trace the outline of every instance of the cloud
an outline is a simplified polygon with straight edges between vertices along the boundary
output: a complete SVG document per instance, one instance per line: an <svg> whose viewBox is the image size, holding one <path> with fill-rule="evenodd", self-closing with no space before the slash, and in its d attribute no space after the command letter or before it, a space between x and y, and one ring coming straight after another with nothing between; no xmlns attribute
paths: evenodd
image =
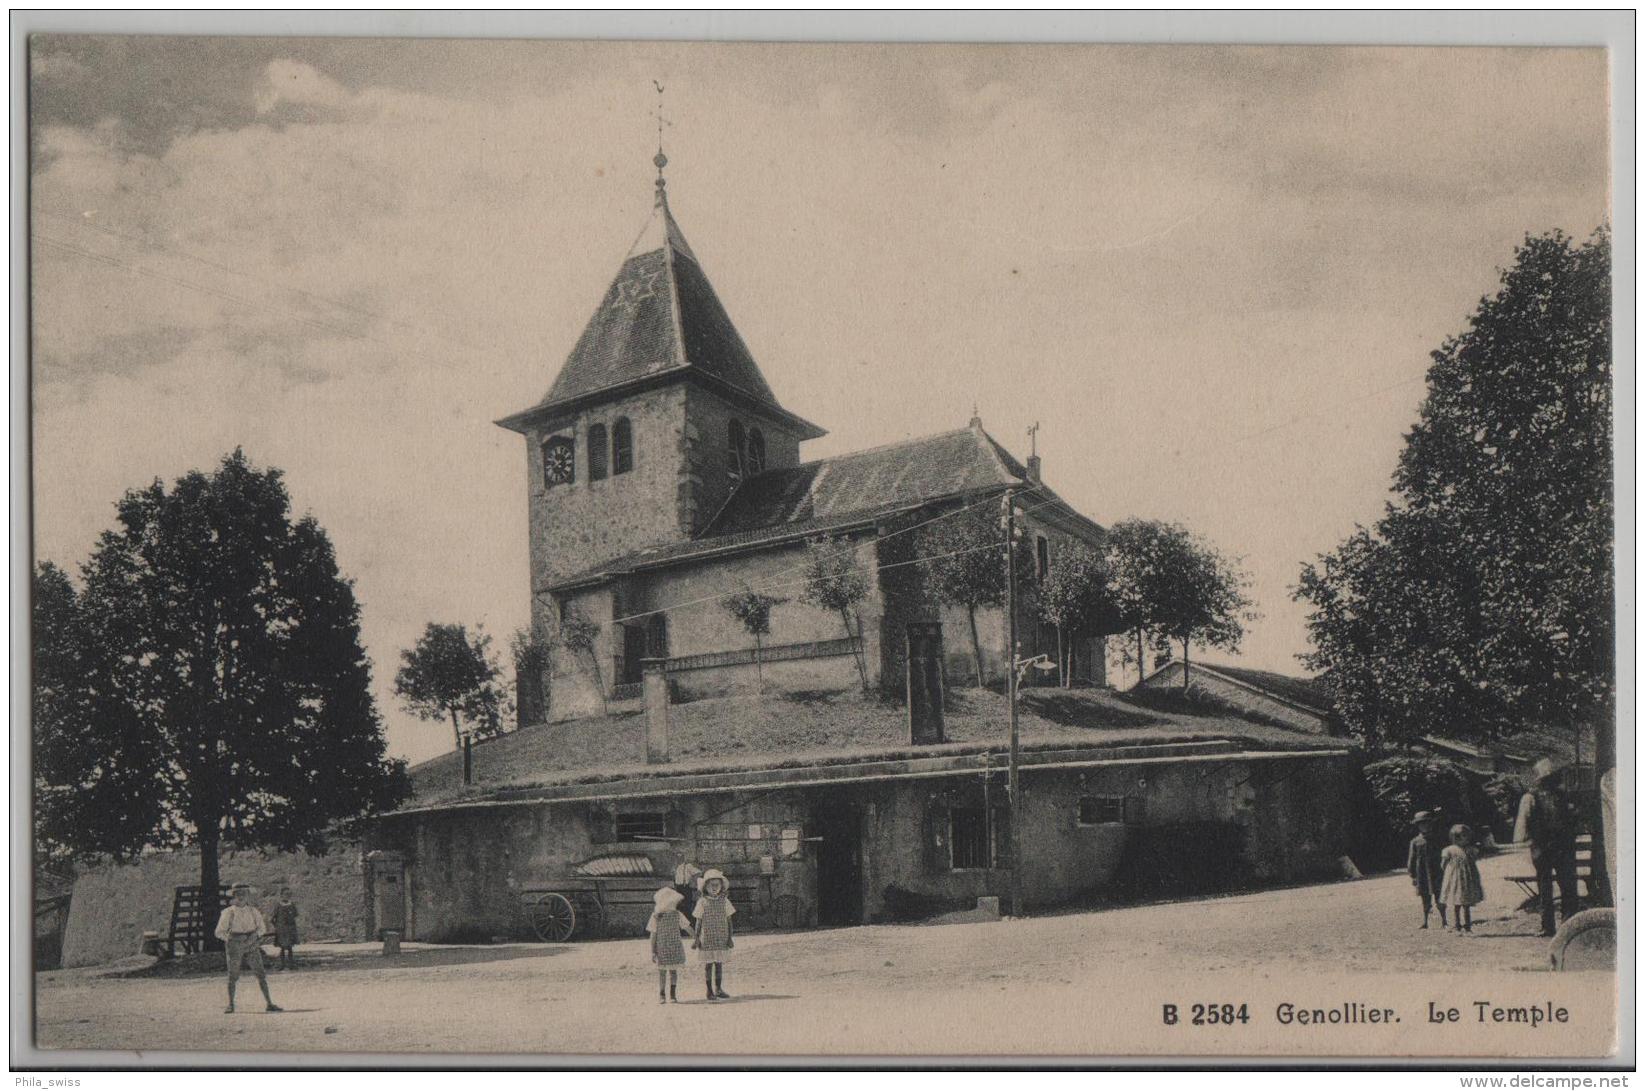
<svg viewBox="0 0 1645 1091"><path fill-rule="evenodd" d="M1252 565L1265 618L1246 644L1256 663L1286 670L1304 635L1287 591L1298 564L1377 511L1421 384L1362 397L1424 372L1427 351L1456 329L1524 233L1559 226L1583 235L1606 214L1603 55L1535 51L852 48L512 42L50 39L33 43L34 138L32 259L37 553L69 565L86 555L123 489L211 464L234 446L285 470L297 507L317 515L358 587L392 746L417 758L446 746L442 733L401 713L387 688L398 654L429 620L478 622L500 636L526 620L524 478L519 440L489 423L546 390L651 207L652 74L669 86L670 193L682 227L784 404L834 431L806 451L812 458L956 426L981 402L987 426L1013 449L1036 419L1049 481L1100 521L1136 515L1183 519ZM1241 437L1301 416L1301 422L1252 441Z"/></svg>

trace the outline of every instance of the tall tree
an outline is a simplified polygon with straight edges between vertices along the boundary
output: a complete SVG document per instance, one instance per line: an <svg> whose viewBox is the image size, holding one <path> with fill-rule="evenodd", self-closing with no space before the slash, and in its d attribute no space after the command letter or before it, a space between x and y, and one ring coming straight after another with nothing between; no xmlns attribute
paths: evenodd
<svg viewBox="0 0 1645 1091"><path fill-rule="evenodd" d="M848 539L817 538L808 542L806 559L802 567L804 581L799 596L801 602L839 615L847 639L851 641L854 661L864 688L868 686L860 639L860 619L854 634L852 624L858 605L868 596L868 580L853 543Z"/></svg>
<svg viewBox="0 0 1645 1091"><path fill-rule="evenodd" d="M1433 730L1486 740L1530 723L1599 728L1602 765L1614 761L1614 631L1610 237L1604 228L1580 245L1558 231L1524 241L1494 296L1482 299L1466 330L1432 352L1427 397L1398 461L1392 502L1381 520L1303 570L1295 597L1313 607L1308 622L1314 650L1304 659L1328 681L1351 728L1373 742L1400 742Z"/></svg>
<svg viewBox="0 0 1645 1091"><path fill-rule="evenodd" d="M1236 650L1244 634L1244 623L1254 618L1246 591L1249 580L1237 564L1179 524L1129 519L1110 529L1108 561L1120 625L1135 634L1140 675L1145 634L1152 633L1155 638L1175 641L1182 647L1185 689L1189 681L1189 657L1192 644Z"/></svg>
<svg viewBox="0 0 1645 1091"><path fill-rule="evenodd" d="M396 803L407 791L403 762L389 759L370 690L370 665L359 641L359 609L350 583L338 571L330 541L312 517L293 520L280 470L256 470L238 449L212 473L190 472L167 490L161 482L127 493L118 506L118 528L104 533L84 569L78 611L90 696L84 736L70 744L49 728L36 738L49 779L85 795L78 812L96 817L79 832L79 851L123 855L145 846L199 845L203 888L219 887L219 847L321 850L332 822Z"/></svg>
<svg viewBox="0 0 1645 1091"><path fill-rule="evenodd" d="M1069 687L1072 677L1073 640L1081 637L1104 636L1124 630L1111 584L1108 564L1104 555L1076 541L1061 549L1039 584L1035 601L1039 618L1056 629L1058 642L1058 668L1062 686Z"/></svg>
<svg viewBox="0 0 1645 1091"><path fill-rule="evenodd" d="M789 601L784 598L767 595L746 586L741 590L724 600L721 606L740 622L755 642L755 659L759 689L763 690L763 665L762 660L763 638L770 633L770 619L773 608Z"/></svg>
<svg viewBox="0 0 1645 1091"><path fill-rule="evenodd" d="M480 629L471 637L464 625L429 622L414 647L401 651L402 662L393 686L408 711L426 720L450 719L456 749L462 749L464 722L476 738L487 738L503 733L505 696L501 682L501 669L491 649L491 637Z"/></svg>

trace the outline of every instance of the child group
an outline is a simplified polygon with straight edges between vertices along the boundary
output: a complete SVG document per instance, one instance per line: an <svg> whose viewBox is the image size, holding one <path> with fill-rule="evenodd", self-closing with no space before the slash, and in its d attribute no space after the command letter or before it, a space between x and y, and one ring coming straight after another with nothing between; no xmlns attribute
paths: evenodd
<svg viewBox="0 0 1645 1091"><path fill-rule="evenodd" d="M1479 853L1472 830L1465 824L1452 825L1449 831L1449 845L1444 845L1440 836L1441 817L1439 811L1419 811L1412 821L1418 832L1409 843L1408 871L1423 907L1422 929L1428 928L1431 909L1437 907L1442 929L1447 926L1447 906L1451 909L1456 934L1472 933L1472 907L1484 901L1483 886L1477 860Z"/></svg>
<svg viewBox="0 0 1645 1091"><path fill-rule="evenodd" d="M734 946L732 918L736 910L729 897L729 884L724 874L716 869L700 870L692 863L683 863L675 870L675 884L658 889L654 897L654 911L647 925L652 960L658 969L659 1003L677 1002L676 992L678 972L687 962L684 940L689 938L699 964L703 965L707 1001L730 999L723 982L723 968L729 952Z"/></svg>

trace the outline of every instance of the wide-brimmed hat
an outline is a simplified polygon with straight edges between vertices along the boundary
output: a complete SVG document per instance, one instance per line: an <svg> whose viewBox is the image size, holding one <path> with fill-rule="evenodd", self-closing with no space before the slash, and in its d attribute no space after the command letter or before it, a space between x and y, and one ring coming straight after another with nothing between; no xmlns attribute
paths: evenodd
<svg viewBox="0 0 1645 1091"><path fill-rule="evenodd" d="M1417 825L1427 821L1438 821L1442 812L1437 809L1432 811L1428 810L1418 811L1411 820L1411 825Z"/></svg>
<svg viewBox="0 0 1645 1091"><path fill-rule="evenodd" d="M706 887L709 882L716 879L723 883L728 891L729 889L729 882L723 872L717 869L711 868L706 871L698 878L697 883L699 889L706 891Z"/></svg>
<svg viewBox="0 0 1645 1091"><path fill-rule="evenodd" d="M1531 770L1531 777L1534 784L1546 780L1557 772L1554 762L1545 756L1534 763Z"/></svg>
<svg viewBox="0 0 1645 1091"><path fill-rule="evenodd" d="M681 885L690 884L701 874L701 870L694 863L684 862L676 867L674 874L675 883Z"/></svg>
<svg viewBox="0 0 1645 1091"><path fill-rule="evenodd" d="M250 883L244 882L235 882L230 888L230 892L231 896L236 893L245 892L249 894L253 889Z"/></svg>
<svg viewBox="0 0 1645 1091"><path fill-rule="evenodd" d="M666 912L677 907L685 898L680 892L672 887L663 887L654 893L654 902L657 912Z"/></svg>

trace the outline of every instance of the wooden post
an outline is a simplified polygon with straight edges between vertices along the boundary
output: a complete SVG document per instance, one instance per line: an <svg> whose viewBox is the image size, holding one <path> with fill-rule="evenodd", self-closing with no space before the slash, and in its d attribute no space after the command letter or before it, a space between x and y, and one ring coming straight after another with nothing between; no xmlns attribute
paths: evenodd
<svg viewBox="0 0 1645 1091"><path fill-rule="evenodd" d="M473 782L472 733L464 732L461 736L463 755L463 783L470 786Z"/></svg>
<svg viewBox="0 0 1645 1091"><path fill-rule="evenodd" d="M1004 497L1006 511L1008 654L1009 755L1008 760L1008 809L1010 828L1010 903L1012 916L1023 917L1021 879L1021 818L1019 764L1018 681L1017 599L1015 553L1016 549L1015 490L1007 490Z"/></svg>
<svg viewBox="0 0 1645 1091"><path fill-rule="evenodd" d="M646 726L646 763L651 764L664 764L670 761L669 724L670 712L665 659L644 659L642 663L642 682L645 704Z"/></svg>

